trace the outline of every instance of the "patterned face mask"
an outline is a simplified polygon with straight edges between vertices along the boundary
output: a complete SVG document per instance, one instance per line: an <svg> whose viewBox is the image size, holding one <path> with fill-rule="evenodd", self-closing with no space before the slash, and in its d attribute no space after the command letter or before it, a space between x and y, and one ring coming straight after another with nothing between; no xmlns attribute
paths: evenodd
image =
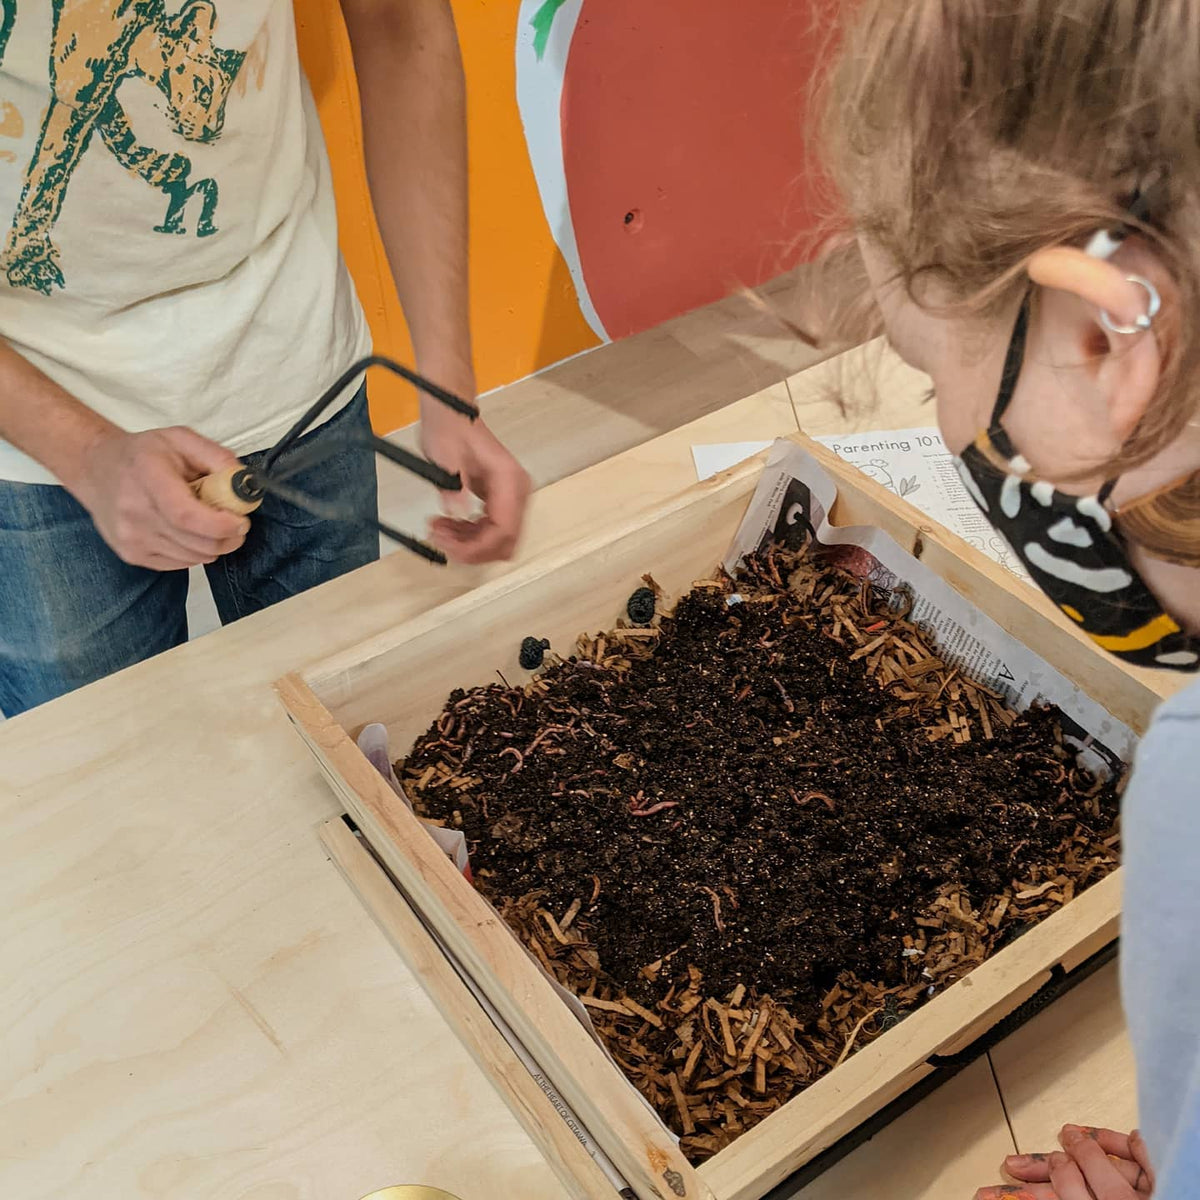
<svg viewBox="0 0 1200 1200"><path fill-rule="evenodd" d="M1065 494L1046 482L1028 480L1030 464L1017 452L1001 423L1011 401L1024 358L1029 319L1029 300L1025 300L1013 332L990 428L965 449L959 461L959 472L977 504L1011 546L1042 591L1100 647L1123 660L1142 666L1194 671L1200 666L1200 639L1187 634L1163 608L1132 565L1127 547L1105 505L1116 481L1108 482L1097 495L1082 497Z"/></svg>

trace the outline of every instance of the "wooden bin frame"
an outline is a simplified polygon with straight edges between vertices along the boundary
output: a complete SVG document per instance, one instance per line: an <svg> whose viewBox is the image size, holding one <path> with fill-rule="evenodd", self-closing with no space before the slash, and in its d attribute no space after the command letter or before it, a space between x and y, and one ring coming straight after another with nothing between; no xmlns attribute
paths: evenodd
<svg viewBox="0 0 1200 1200"><path fill-rule="evenodd" d="M498 663L508 670L521 638L531 633L571 647L578 632L608 627L644 571L651 570L668 595L679 595L723 557L762 471L762 455L644 512L621 527L583 539L577 546L542 556L511 573L299 674L288 675L276 686L289 715L369 844L405 895L389 902L375 862L361 859L338 831L325 833L334 859L434 995L574 1197L613 1199L615 1191L528 1074L496 1045L495 1031L472 998L469 1005L447 979L431 980L429 945L395 905L413 905L409 917L433 931L514 1031L641 1200L756 1200L934 1070L928 1060L962 1051L1043 987L1058 967L1069 972L1115 938L1119 916L1120 871L1079 896L811 1086L700 1167L693 1169L654 1114L562 1002L549 980L490 905L459 873L359 751L352 736L369 720L388 724L398 754L435 718L451 689L488 682ZM1156 703L1175 688L1170 674L1127 668L1092 647L1039 594L978 551L802 434L794 437L838 483L833 524L877 526L1137 732L1143 732Z"/></svg>

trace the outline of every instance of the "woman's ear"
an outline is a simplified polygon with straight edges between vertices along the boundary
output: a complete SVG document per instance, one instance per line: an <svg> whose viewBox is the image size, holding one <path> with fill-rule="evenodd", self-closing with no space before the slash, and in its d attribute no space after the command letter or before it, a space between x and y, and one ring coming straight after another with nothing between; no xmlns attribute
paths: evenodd
<svg viewBox="0 0 1200 1200"><path fill-rule="evenodd" d="M1049 333L1055 343L1071 345L1085 366L1108 416L1110 432L1117 450L1129 439L1157 393L1163 369L1162 341L1177 313L1176 292L1168 271L1144 240L1130 238L1111 261L1097 259L1076 248L1057 246L1036 253L1028 265L1030 280L1073 303L1059 304L1047 296L1047 316L1055 327ZM1144 285L1130 280L1133 275L1148 281L1162 301L1150 329L1129 334L1114 332L1112 326L1129 327L1149 313L1151 297Z"/></svg>

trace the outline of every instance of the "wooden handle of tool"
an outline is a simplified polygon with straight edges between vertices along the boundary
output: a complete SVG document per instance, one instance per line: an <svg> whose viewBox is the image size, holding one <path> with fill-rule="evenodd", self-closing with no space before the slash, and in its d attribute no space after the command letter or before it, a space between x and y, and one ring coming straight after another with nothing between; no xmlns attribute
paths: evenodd
<svg viewBox="0 0 1200 1200"><path fill-rule="evenodd" d="M233 476L243 467L240 463L226 468L195 481L191 485L198 498L203 502L214 508L238 515L248 515L256 510L261 504L261 500L245 501L234 492L232 485Z"/></svg>

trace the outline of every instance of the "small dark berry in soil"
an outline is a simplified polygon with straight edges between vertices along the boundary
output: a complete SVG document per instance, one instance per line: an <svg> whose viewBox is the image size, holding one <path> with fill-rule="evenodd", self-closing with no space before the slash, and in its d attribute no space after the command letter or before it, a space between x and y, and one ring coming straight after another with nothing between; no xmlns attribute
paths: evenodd
<svg viewBox="0 0 1200 1200"><path fill-rule="evenodd" d="M521 644L519 656L519 664L523 669L532 671L540 668L543 664L546 650L550 649L550 642L545 639L540 639L533 637L526 637Z"/></svg>
<svg viewBox="0 0 1200 1200"><path fill-rule="evenodd" d="M630 620L636 625L643 626L648 625L652 622L656 612L656 597L654 591L647 586L636 590L630 597L627 604L627 612Z"/></svg>

